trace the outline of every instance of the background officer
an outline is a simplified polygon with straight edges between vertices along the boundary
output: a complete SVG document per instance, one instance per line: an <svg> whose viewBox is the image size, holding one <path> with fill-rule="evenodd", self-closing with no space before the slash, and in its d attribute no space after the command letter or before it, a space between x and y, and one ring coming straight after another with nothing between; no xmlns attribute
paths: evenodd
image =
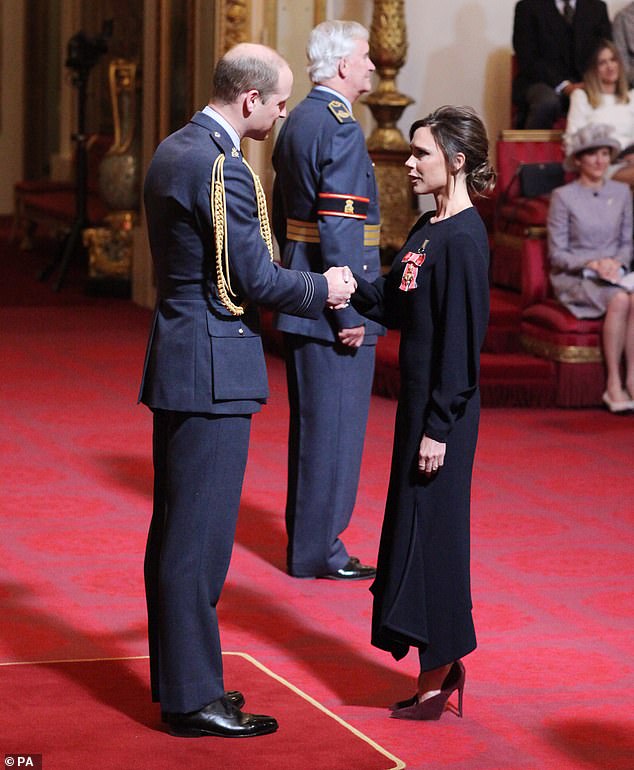
<svg viewBox="0 0 634 770"><path fill-rule="evenodd" d="M368 31L357 22L325 21L312 31L308 45L309 75L315 87L291 113L281 129L272 158L276 174L274 189L274 229L285 267L321 271L332 266L349 264L352 270L372 281L380 274L379 215L375 177L361 129L352 114L352 102L371 89L371 75L375 68L369 57ZM277 318L277 328L284 332L290 411L287 505L288 572L295 577L322 577L344 580L371 578L376 571L348 554L339 536L348 525L355 502L373 377L376 339L384 328L363 318L350 306L336 311L325 310L317 319L298 318L282 311Z"/></svg>

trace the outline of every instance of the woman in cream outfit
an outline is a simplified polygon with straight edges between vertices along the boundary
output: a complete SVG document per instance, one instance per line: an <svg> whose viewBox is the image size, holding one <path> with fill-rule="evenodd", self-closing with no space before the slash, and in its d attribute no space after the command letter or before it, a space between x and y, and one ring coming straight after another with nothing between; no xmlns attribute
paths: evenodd
<svg viewBox="0 0 634 770"><path fill-rule="evenodd" d="M614 135L620 144L620 153L631 146L633 152L622 155L608 167L607 176L634 186L634 89L628 91L628 86L625 71L617 47L610 41L604 39L596 50L584 75L584 87L574 90L571 96L564 140L567 155L570 154L570 143L573 136L578 130L589 124L606 124L614 128Z"/></svg>

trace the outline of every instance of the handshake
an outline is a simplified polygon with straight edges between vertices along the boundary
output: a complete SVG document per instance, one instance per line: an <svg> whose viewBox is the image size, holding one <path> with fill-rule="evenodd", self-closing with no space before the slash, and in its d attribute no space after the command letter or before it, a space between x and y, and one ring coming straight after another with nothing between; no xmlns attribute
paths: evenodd
<svg viewBox="0 0 634 770"><path fill-rule="evenodd" d="M327 304L332 309L338 310L349 306L350 302L350 298L357 288L357 284L348 266L342 267L330 267L324 274L328 284L328 291Z"/></svg>

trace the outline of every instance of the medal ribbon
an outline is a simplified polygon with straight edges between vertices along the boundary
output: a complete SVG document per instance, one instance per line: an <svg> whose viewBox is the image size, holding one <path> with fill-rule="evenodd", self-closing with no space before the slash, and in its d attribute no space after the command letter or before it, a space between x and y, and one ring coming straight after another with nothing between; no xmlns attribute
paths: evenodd
<svg viewBox="0 0 634 770"><path fill-rule="evenodd" d="M404 255L401 261L406 264L399 289L406 292L417 288L417 284L416 280L419 268L424 262L427 255L423 252L409 252Z"/></svg>

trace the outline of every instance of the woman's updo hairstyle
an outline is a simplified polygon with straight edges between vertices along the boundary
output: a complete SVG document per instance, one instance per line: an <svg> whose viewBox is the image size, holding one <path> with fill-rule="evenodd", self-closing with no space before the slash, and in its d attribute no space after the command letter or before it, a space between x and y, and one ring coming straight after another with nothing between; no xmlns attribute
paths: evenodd
<svg viewBox="0 0 634 770"><path fill-rule="evenodd" d="M496 174L488 159L489 143L485 127L482 121L472 108L464 106L442 106L427 116L414 122L410 129L410 142L418 128L428 127L450 166L459 152L465 156L465 171L467 188L470 194L483 196L492 191L496 180Z"/></svg>

